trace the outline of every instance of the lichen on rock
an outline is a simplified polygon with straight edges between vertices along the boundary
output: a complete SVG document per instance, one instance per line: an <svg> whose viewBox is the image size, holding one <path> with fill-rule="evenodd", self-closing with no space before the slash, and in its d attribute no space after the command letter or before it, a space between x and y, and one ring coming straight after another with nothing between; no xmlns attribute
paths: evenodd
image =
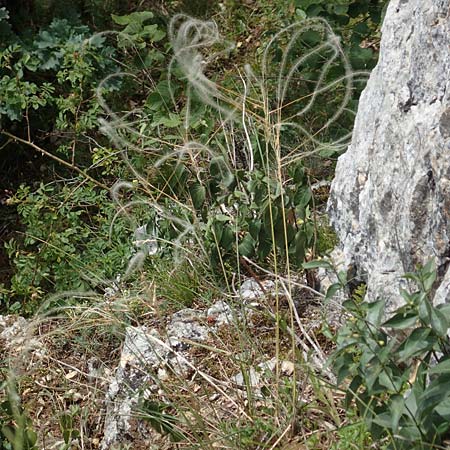
<svg viewBox="0 0 450 450"><path fill-rule="evenodd" d="M385 298L389 309L395 308L400 302L398 293L402 275L434 257L438 268L438 288L440 302L450 300L450 273L448 268L450 257L450 7L449 0L414 0L408 1L394 0L389 4L382 30L380 57L361 96L351 144L346 153L339 158L329 200L328 211L331 222L337 233L347 266L354 265L360 277L366 281L368 299Z"/></svg>

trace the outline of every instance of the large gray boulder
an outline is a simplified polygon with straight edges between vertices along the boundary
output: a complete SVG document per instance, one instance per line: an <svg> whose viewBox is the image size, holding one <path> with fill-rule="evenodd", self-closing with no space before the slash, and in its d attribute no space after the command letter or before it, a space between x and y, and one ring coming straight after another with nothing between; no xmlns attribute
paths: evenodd
<svg viewBox="0 0 450 450"><path fill-rule="evenodd" d="M391 309L399 304L399 277L434 256L438 267L435 302L450 301L450 273L448 269L450 250L450 0L392 0L387 10L382 30L380 58L360 99L352 141L346 153L339 158L328 207L329 216L339 238L346 265L354 267L361 278L367 282L368 300L384 297Z"/></svg>

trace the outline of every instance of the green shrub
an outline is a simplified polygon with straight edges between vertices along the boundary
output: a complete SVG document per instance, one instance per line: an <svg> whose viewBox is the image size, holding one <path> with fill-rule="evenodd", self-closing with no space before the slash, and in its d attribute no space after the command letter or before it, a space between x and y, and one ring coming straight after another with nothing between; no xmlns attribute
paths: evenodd
<svg viewBox="0 0 450 450"><path fill-rule="evenodd" d="M364 302L361 295L355 295L343 304L349 314L346 324L339 331L337 337L337 349L332 360L340 384L346 379L347 405L354 400L374 439L383 439L391 449L435 449L449 436L450 422L450 393L448 386L450 379L450 340L448 334L450 323L450 307L447 303L433 307L431 294L436 275L435 264L431 261L414 273L409 273L405 277L416 288L400 291L405 303L386 318L385 302L381 300L370 303Z"/></svg>
<svg viewBox="0 0 450 450"><path fill-rule="evenodd" d="M111 222L116 212L115 207L108 198L107 191L96 192L92 185L86 184L72 187L67 185L43 184L33 194L28 187L21 187L12 201L16 203L21 220L27 231L22 237L10 241L5 245L8 253L16 268L16 272L11 281L9 296L4 296L5 301L11 296L16 299L26 298L28 302L23 304L8 301L6 305L10 311L20 310L24 313L30 313L39 305L47 292L60 292L70 290L86 291L107 286L107 280L113 280L118 273L124 272L133 251L131 226L126 217L118 217L111 228Z"/></svg>

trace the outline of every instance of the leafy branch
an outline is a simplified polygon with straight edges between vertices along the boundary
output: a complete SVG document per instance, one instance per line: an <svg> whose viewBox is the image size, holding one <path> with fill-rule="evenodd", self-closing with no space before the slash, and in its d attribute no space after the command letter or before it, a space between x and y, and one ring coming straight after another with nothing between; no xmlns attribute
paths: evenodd
<svg viewBox="0 0 450 450"><path fill-rule="evenodd" d="M1 134L8 137L14 141L19 142L32 148L36 151L41 153L46 156L54 160L60 164L73 170L84 177L88 180L92 182L99 187L106 190L110 189L107 185L95 179L91 176L85 171L81 169L77 166L64 160L42 148L30 141L21 138L10 133L6 131L1 131Z"/></svg>

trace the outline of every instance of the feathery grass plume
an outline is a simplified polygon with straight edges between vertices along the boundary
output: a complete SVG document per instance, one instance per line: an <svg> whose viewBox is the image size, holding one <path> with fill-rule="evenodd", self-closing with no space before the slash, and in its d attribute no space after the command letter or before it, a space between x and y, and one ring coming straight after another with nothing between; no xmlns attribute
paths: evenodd
<svg viewBox="0 0 450 450"><path fill-rule="evenodd" d="M218 85L207 77L204 72L207 66L221 55L229 52L235 47L230 44L226 45L224 50L218 51L214 51L214 46L219 45L223 45L223 38L220 36L217 25L214 21L205 21L193 18L183 14L180 14L173 17L169 26L169 36L174 53L174 58L171 65L175 62L185 76L191 86L199 97L204 103L216 108L223 114L227 116L233 112L225 106L219 104L219 100L232 105L235 101L221 93ZM207 51L210 56L205 56ZM169 69L169 78L171 73Z"/></svg>
<svg viewBox="0 0 450 450"><path fill-rule="evenodd" d="M337 400L330 393L331 376L324 368L326 354L312 329L308 329L296 308L294 288L314 291L296 278L290 266L291 250L286 207L290 180L287 168L326 147L342 148L350 136L326 136L326 132L347 110L354 78L364 74L352 72L338 39L326 22L317 18L292 24L274 35L261 56L261 69L247 65L237 74L234 89L207 76L207 66L233 47L222 41L216 23L178 15L171 20L168 33L174 55L167 69L167 94L161 102L164 112L185 115L178 127L168 127L172 137L160 136L157 127L151 128L150 104L113 107L103 95L105 84L117 80L130 80L137 86L140 79L125 70L109 75L97 88L97 98L104 112L100 128L120 153L133 182L123 179L113 184L110 193L117 210L111 220L109 239L113 235L118 218L124 216L133 232L143 227L152 231L159 253L150 255L138 246L112 279L100 279L93 269L85 268L82 276L100 289L112 291L106 296L93 291L60 293L48 299L37 315L33 332L50 349L33 368L28 360L29 376L41 384L38 371L55 364L59 372L53 369L55 404L67 405L61 390L80 390L86 397L87 418L77 417L77 428L84 433L96 426L92 418L103 416L104 395L119 360L117 351L128 326L157 328L161 336L147 335L149 348L159 346L175 354L193 373L187 380L171 373L167 381L151 373L156 388L151 394L170 408L169 421L192 448L276 448L283 439L301 430L304 443L311 427L314 432L342 426ZM175 306L179 309L189 288L196 308L203 308L201 325L209 325L208 309L219 294L231 311L232 322L222 327L210 327L210 342L188 342L194 354L191 361L184 353L169 346L163 338L165 320ZM268 252L261 262L243 252L242 235L251 236L251 231L238 223L239 214L247 207L249 223L263 222L260 206L266 201ZM274 289L252 305L245 302L238 287L244 279L242 261L263 278L274 280ZM208 135L199 137L190 127L194 101L206 105L215 122ZM339 106L312 131L309 116L321 96L329 97L336 88ZM325 61L311 84L296 81L300 69L317 56ZM221 244L224 230L230 230L234 254L231 264ZM307 49L302 38L307 31L319 33L321 41ZM185 90L179 100L174 86L175 72L181 72ZM170 185L180 167L188 174L176 187ZM97 356L100 376L89 370L87 360ZM345 73L330 81L330 70L341 63ZM131 36L119 35L129 43L128 50L140 54ZM158 82L149 78L143 87L158 93ZM259 197L248 187L261 182L264 193ZM211 246L218 254L218 265L211 267ZM69 363L50 353L59 346ZM195 204L191 187L196 186L201 206ZM281 228L274 229L276 215L282 215ZM141 372L150 372L143 354ZM217 172L218 183L212 183L212 166ZM195 286L184 287L183 275ZM217 282L220 271L227 289ZM143 417L144 411L130 411L131 415ZM283 361L288 363L289 375L284 374ZM130 362L122 360L118 373ZM294 217L294 229L302 224ZM178 288L179 292L171 299L169 294ZM130 394L137 394L130 381ZM142 157L137 167L135 155ZM243 383L235 382L239 373ZM319 417L319 424L311 425Z"/></svg>

